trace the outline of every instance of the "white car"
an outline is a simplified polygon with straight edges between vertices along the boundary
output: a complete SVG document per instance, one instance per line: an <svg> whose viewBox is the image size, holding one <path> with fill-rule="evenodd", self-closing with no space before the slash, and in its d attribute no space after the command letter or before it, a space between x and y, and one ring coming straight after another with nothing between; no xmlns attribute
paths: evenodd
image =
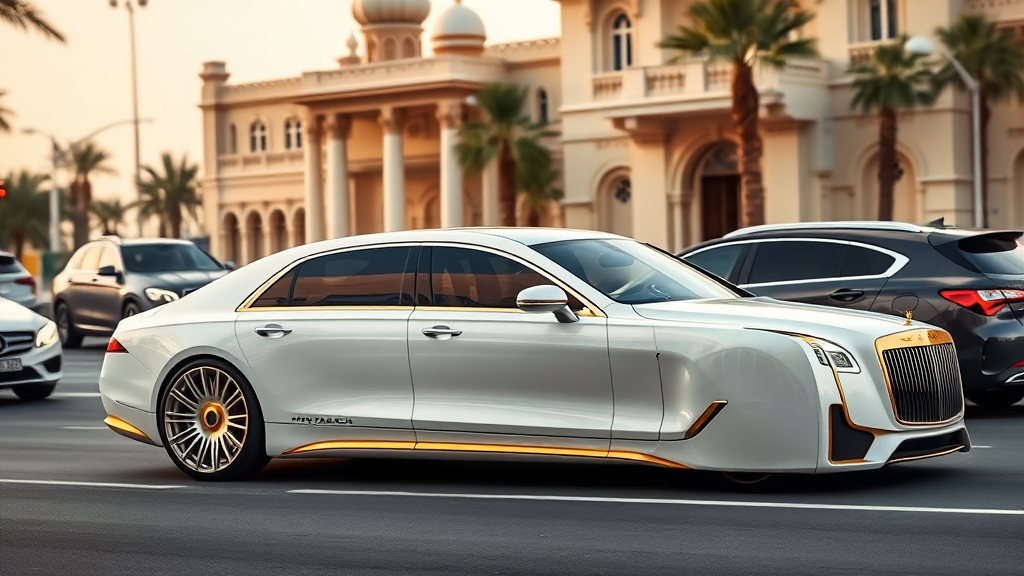
<svg viewBox="0 0 1024 576"><path fill-rule="evenodd" d="M129 437L163 447L180 469L199 480L238 479L258 472L271 457L492 454L610 459L735 473L825 473L878 468L890 463L971 449L963 418L964 401L953 342L941 329L889 316L753 298L658 250L626 238L592 231L481 228L389 233L345 238L298 247L261 259L175 302L121 321L110 342L99 381L109 427Z"/></svg>
<svg viewBox="0 0 1024 576"><path fill-rule="evenodd" d="M18 397L24 400L41 400L50 396L62 374L62 353L56 325L42 316L15 302L0 297L0 389L11 388Z"/></svg>

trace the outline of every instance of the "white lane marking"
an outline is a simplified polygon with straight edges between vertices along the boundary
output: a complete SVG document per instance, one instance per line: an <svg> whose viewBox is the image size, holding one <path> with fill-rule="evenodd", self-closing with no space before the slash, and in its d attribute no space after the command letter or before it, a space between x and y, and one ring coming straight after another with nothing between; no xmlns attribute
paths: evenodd
<svg viewBox="0 0 1024 576"><path fill-rule="evenodd" d="M670 499L601 497L530 495L473 494L457 493L423 493L415 492L299 489L287 493L300 494L361 496L378 496L473 499L530 501L594 502L601 503L646 504L763 508L897 512L1024 516L1024 510L1002 509L946 508L898 506L854 505L775 502L729 501Z"/></svg>
<svg viewBox="0 0 1024 576"><path fill-rule="evenodd" d="M979 445L973 445L972 448L983 449L991 449L992 447L993 446Z"/></svg>
<svg viewBox="0 0 1024 576"><path fill-rule="evenodd" d="M153 485L137 484L73 481L39 480L0 479L0 484L18 484L41 485L94 487L111 488L147 489L152 490L164 490L185 488L185 486L175 485Z"/></svg>
<svg viewBox="0 0 1024 576"><path fill-rule="evenodd" d="M71 398L97 398L101 396L101 394L97 392L93 393L93 392L59 392L52 394L52 397Z"/></svg>
<svg viewBox="0 0 1024 576"><path fill-rule="evenodd" d="M108 430L109 428L105 426L63 426L62 429L71 430Z"/></svg>

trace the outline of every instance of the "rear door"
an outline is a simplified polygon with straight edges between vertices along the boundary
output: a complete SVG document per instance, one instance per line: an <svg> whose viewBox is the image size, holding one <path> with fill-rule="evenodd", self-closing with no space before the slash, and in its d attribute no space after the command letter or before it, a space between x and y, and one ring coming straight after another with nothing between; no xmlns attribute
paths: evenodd
<svg viewBox="0 0 1024 576"><path fill-rule="evenodd" d="M88 247L78 260L70 278L70 286L64 293L64 297L69 307L74 322L77 326L95 330L100 326L100 316L93 297L93 284L97 282L99 278L97 272L103 249L102 245L96 244Z"/></svg>
<svg viewBox="0 0 1024 576"><path fill-rule="evenodd" d="M741 287L759 296L769 296L784 300L864 310L869 309L890 276L907 263L906 257L878 247L843 240L821 239L770 239L756 242L752 247L751 264L745 266Z"/></svg>

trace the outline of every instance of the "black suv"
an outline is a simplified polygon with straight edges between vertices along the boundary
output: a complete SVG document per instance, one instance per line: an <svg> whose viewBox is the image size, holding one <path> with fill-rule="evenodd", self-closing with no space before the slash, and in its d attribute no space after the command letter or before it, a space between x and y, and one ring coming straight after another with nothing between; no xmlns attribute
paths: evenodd
<svg viewBox="0 0 1024 576"><path fill-rule="evenodd" d="M913 318L945 329L953 336L959 358L966 397L982 406L1007 406L1024 399L1024 247L1018 242L1024 231L970 231L941 225L919 226L890 222L829 222L760 226L743 229L689 248L678 256L759 296L900 315L910 310Z"/></svg>
<svg viewBox="0 0 1024 576"><path fill-rule="evenodd" d="M54 279L52 287L54 316L64 348L77 348L85 335L109 336L121 319L177 299L226 274L231 266L224 266L192 242L181 240L122 240L116 237L104 237L84 245L72 256L67 265Z"/></svg>

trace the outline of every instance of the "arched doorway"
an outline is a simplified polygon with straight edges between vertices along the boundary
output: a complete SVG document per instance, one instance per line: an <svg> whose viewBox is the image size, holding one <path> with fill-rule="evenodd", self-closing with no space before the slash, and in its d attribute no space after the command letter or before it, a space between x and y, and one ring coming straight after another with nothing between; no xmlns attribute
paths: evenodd
<svg viewBox="0 0 1024 576"><path fill-rule="evenodd" d="M262 218L258 212L252 211L247 218L246 226L248 249L248 263L253 262L263 257L262 249L264 240Z"/></svg>
<svg viewBox="0 0 1024 576"><path fill-rule="evenodd" d="M223 239L224 245L222 249L222 258L227 261L239 264L240 232L237 216L230 212L224 215L223 224Z"/></svg>
<svg viewBox="0 0 1024 576"><path fill-rule="evenodd" d="M894 221L918 224L922 221L916 175L912 165L904 155L898 154L896 164L894 168L896 180L893 192L894 197L893 216ZM879 200L879 185L878 181L879 163L877 153L866 165L863 172L861 188L865 193L862 197L863 213L863 219L874 220L878 218Z"/></svg>
<svg viewBox="0 0 1024 576"><path fill-rule="evenodd" d="M723 142L714 146L707 154L701 165L699 176L701 208L701 219L703 240L716 239L739 228L740 182L737 145L732 142Z"/></svg>
<svg viewBox="0 0 1024 576"><path fill-rule="evenodd" d="M305 213L304 208L299 208L293 216L293 246L300 246L305 244Z"/></svg>
<svg viewBox="0 0 1024 576"><path fill-rule="evenodd" d="M618 169L608 173L603 179L597 195L597 205L598 228L604 231L628 237L633 237L632 214L632 189L629 169Z"/></svg>
<svg viewBox="0 0 1024 576"><path fill-rule="evenodd" d="M281 251L287 248L288 243L286 222L284 213L280 210L275 210L270 214L269 221L269 228L271 236L271 244L275 252Z"/></svg>

